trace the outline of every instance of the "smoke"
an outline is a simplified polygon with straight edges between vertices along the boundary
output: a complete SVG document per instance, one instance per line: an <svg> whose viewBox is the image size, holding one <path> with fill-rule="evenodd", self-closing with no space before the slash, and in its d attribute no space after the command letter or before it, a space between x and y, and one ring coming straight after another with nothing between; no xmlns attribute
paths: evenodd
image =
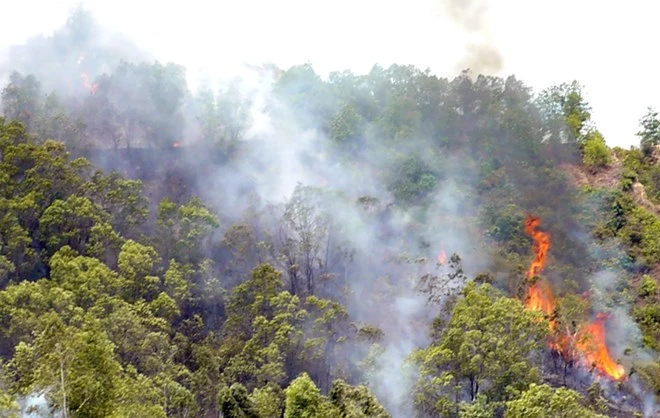
<svg viewBox="0 0 660 418"><path fill-rule="evenodd" d="M20 408L21 414L21 418L39 418L48 416L52 416L50 412L45 394L34 394L23 398L19 399L18 403Z"/></svg>
<svg viewBox="0 0 660 418"><path fill-rule="evenodd" d="M413 350L428 345L429 324L438 313L437 307L428 305L427 298L415 289L416 281L424 274L437 273L436 256L442 248L449 254L457 252L465 256L466 269L472 273L485 266L487 260L474 251L477 244L472 230L455 221L468 213L476 213L475 202L464 191L476 177L458 173L466 168L453 159L437 155L430 150L419 157L433 166L444 166L447 180L441 183L424 214L391 206L395 199L385 187L380 170L397 159L383 137L354 162L347 164L339 158L330 139L318 128L309 128L303 120L307 109L283 103L273 90L272 73L255 83L257 72L247 68L241 79L252 88L243 90L253 104L250 113L254 122L248 129L236 155L229 164L209 166L205 176L198 178L198 188L205 201L213 205L226 221L226 226L239 221L249 207L254 207L254 195L258 198L256 212L261 213L269 204L279 208L289 202L298 185L317 187L330 191L334 197L323 202L323 210L330 215L334 228L328 239L355 253L344 278L347 289L347 296L331 295L340 298L348 309L352 320L378 327L384 332L380 353L375 359L375 371L369 374L369 384L381 401L395 417L413 416L411 395L417 376L408 359ZM282 221L277 219L253 221L277 231ZM367 210L355 203L366 197L374 200L374 206ZM420 153L404 146L401 152ZM322 251L339 252L332 245ZM355 362L362 360L356 353Z"/></svg>
<svg viewBox="0 0 660 418"><path fill-rule="evenodd" d="M81 96L87 93L83 85L83 78L88 76L91 80L104 73L111 72L121 60L132 61L147 61L151 59L149 53L138 48L125 36L100 26L93 16L81 8L77 8L71 14L64 26L49 37L39 36L29 39L26 43L8 47L4 53L0 53L0 80L4 83L11 72L16 71L25 75L32 74L36 76L45 92L55 92L63 96Z"/></svg>
<svg viewBox="0 0 660 418"><path fill-rule="evenodd" d="M197 194L222 218L222 232L226 232L233 224L248 221L260 241L277 238L285 206L291 203L299 185L322 188L326 192L323 204L314 209L327 213L331 232L318 244L338 275L332 280L341 281L347 290L331 295L345 303L353 322L371 324L383 330L380 355L375 358L375 371L370 376L370 385L396 418L413 416L411 400L416 371L406 362L412 351L429 343L429 325L438 312L414 287L419 278L428 274L443 274L447 270L436 265L438 251L461 256L466 274L471 276L486 269L490 263L483 233L476 224L465 220L476 219L480 212L480 202L473 190L480 180L479 168L467 155L444 155L430 138L417 137L396 143L381 135L365 139L354 156L343 156L315 118L321 118L315 105L331 115L340 110L335 103L298 103L284 100L277 87L281 71L270 67L245 67L236 76L231 85L237 86L238 101L248 107L246 125L221 162L192 146L204 144L204 127L200 120L199 96L186 91L182 144L190 146L177 149L176 163L187 175ZM91 23L81 29L70 25L52 39L39 39L10 53L11 61L0 68L36 74L46 90L53 89L75 97L90 97L81 86L79 56L84 53L85 70L93 80L102 73L112 73L122 59L136 63L150 59L136 48ZM449 17L473 38L466 46L466 54L460 65L479 73L500 71L504 60L489 35L487 2L480 0L455 0L443 3ZM402 207L394 204L396 198L383 175L403 157L414 156L440 174L433 193L423 207ZM162 173L169 161L166 149L140 162L145 173ZM616 313L612 334L616 341L622 341L631 330L630 317ZM594 279L604 293L611 292L616 281L610 273ZM96 154L91 156L108 170L128 163ZM547 208L560 218L569 211L556 202L557 194L551 193ZM519 179L532 191L543 187L542 179ZM152 187L165 189L171 186L165 176L150 180ZM115 110L127 110L120 98L112 103ZM291 91L308 89L308 84L289 86ZM121 90L136 91L140 86L129 83ZM218 87L210 81L209 86L215 100ZM277 258L267 254L263 259L275 263ZM159 112L154 108L136 109L148 113ZM623 355L625 347L616 347L616 355ZM505 155L504 145L492 151ZM60 54L52 53L54 44L59 44ZM245 278L235 272L234 283Z"/></svg>
<svg viewBox="0 0 660 418"><path fill-rule="evenodd" d="M465 54L454 70L459 71L468 69L477 74L493 74L498 72L502 69L504 61L502 54L494 43L490 33L490 25L488 13L488 2L484 0L443 0L441 6L447 15L470 39L465 46Z"/></svg>
<svg viewBox="0 0 660 418"><path fill-rule="evenodd" d="M480 74L496 73L503 67L503 58L499 51L492 45L481 43L470 43L465 46L466 54L456 66L455 70L469 69Z"/></svg>

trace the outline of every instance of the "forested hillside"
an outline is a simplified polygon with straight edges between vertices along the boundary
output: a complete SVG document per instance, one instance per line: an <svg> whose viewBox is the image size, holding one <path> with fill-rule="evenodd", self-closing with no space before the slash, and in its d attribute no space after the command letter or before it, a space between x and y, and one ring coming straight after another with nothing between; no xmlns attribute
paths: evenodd
<svg viewBox="0 0 660 418"><path fill-rule="evenodd" d="M514 76L503 78L464 72L449 80L411 66L374 67L367 75L343 71L320 77L309 63L282 70L271 65L251 69L219 87L207 82L191 92L183 66L152 61L135 46L111 39L84 10L77 10L61 30L10 50L11 69L0 97L0 416L7 417L467 417L660 417L660 119L653 109L640 117L639 147L610 149L596 127L578 81L534 92Z"/></svg>

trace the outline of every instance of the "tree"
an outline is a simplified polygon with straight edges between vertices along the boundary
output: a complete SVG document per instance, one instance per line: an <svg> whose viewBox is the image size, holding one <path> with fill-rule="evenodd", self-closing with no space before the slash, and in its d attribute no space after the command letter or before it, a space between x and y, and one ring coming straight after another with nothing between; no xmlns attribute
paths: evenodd
<svg viewBox="0 0 660 418"><path fill-rule="evenodd" d="M281 274L268 265L261 265L253 270L252 278L235 288L227 305L226 338L227 362L223 372L225 379L243 384L250 389L262 386L269 382L280 384L286 380L294 362L300 354L298 350L304 345L302 326L307 318L307 312L301 309L299 298L282 289Z"/></svg>
<svg viewBox="0 0 660 418"><path fill-rule="evenodd" d="M34 122L39 116L42 101L41 92L41 85L34 75L31 74L26 76L14 71L10 76L8 85L3 89L1 94L2 108L3 113L6 118L16 120L22 122L27 130L31 131Z"/></svg>
<svg viewBox="0 0 660 418"><path fill-rule="evenodd" d="M576 80L571 83L564 83L550 87L539 94L537 101L545 121L548 131L546 135L549 136L549 141L555 143L567 143L576 144L582 147L584 144L586 130L591 119L591 110L589 105L584 98L582 91L582 87Z"/></svg>
<svg viewBox="0 0 660 418"><path fill-rule="evenodd" d="M362 116L357 111L354 105L350 104L346 104L329 120L328 127L330 138L338 143L343 145L348 142L353 140L360 135L363 122Z"/></svg>
<svg viewBox="0 0 660 418"><path fill-rule="evenodd" d="M562 388L554 389L547 385L540 385L532 383L526 391L517 399L511 400L506 402L507 409L505 413L505 418L549 418L574 417L597 418L606 418L583 405L583 400L579 393L566 388Z"/></svg>
<svg viewBox="0 0 660 418"><path fill-rule="evenodd" d="M112 230L108 222L110 216L89 199L73 195L64 200L56 200L45 210L39 221L39 236L45 247L47 256L52 255L56 250L65 245L69 246L75 251L86 255L101 256L109 249L113 247L117 248L122 239Z"/></svg>
<svg viewBox="0 0 660 418"><path fill-rule="evenodd" d="M641 129L637 134L640 138L640 145L645 154L649 155L651 151L656 145L660 144L660 119L658 119L658 113L653 107L649 107L646 114L645 114L640 121Z"/></svg>
<svg viewBox="0 0 660 418"><path fill-rule="evenodd" d="M560 359L563 364L562 377L565 385L569 370L574 364L575 359L579 357L578 350L576 345L579 341L578 336L580 331L579 325L585 323L588 319L588 311L589 307L587 301L576 295L566 295L557 300L557 306L552 318L554 322L550 335L550 340L554 347L553 360L557 369L557 360Z"/></svg>
<svg viewBox="0 0 660 418"><path fill-rule="evenodd" d="M258 417L263 418L279 418L283 416L284 400L284 391L279 386L272 384L268 384L268 385L255 389L250 396L252 402L255 407Z"/></svg>
<svg viewBox="0 0 660 418"><path fill-rule="evenodd" d="M50 270L50 280L66 291L71 292L76 305L88 309L95 305L97 301L105 296L114 296L119 295L126 282L99 260L95 258L81 256L68 246L63 246L51 257L49 262Z"/></svg>
<svg viewBox="0 0 660 418"><path fill-rule="evenodd" d="M312 128L318 126L321 121L329 120L330 115L337 109L329 88L323 81L310 64L303 65L294 66L282 73L276 81L273 90L274 94L286 104L288 108L277 108L278 115L295 115L297 122L304 128Z"/></svg>
<svg viewBox="0 0 660 418"><path fill-rule="evenodd" d="M333 95L338 99L339 103L343 103L347 109L352 108L366 121L372 121L379 110L373 94L373 90L370 85L368 76L361 75L357 75L349 71L344 71L340 72L333 72L329 74L328 83Z"/></svg>
<svg viewBox="0 0 660 418"><path fill-rule="evenodd" d="M82 117L86 125L88 134L92 142L95 146L104 147L112 146L116 151L122 145L130 145L130 137L128 142L127 140L124 125L128 122L123 120L120 108L112 101L110 82L108 79L102 76L97 83L97 86L104 86L100 91L97 87L97 93L92 95L87 96L82 113Z"/></svg>
<svg viewBox="0 0 660 418"><path fill-rule="evenodd" d="M86 126L81 117L71 115L55 92L47 95L41 111L36 117L33 124L36 136L43 139L54 139L66 143L69 150L79 153L88 146L88 142Z"/></svg>
<svg viewBox="0 0 660 418"><path fill-rule="evenodd" d="M221 129L220 137L230 144L232 144L241 139L251 122L251 117L250 113L252 102L237 86L238 81L235 81L219 91L216 101L217 110Z"/></svg>
<svg viewBox="0 0 660 418"><path fill-rule="evenodd" d="M101 76L97 81L97 91L91 101L97 109L93 112L98 112L104 109L112 117L107 120L116 122L109 125L103 120L96 119L95 130L116 144L119 137L127 148L139 144L143 146L169 147L180 140L183 132L183 117L181 113L182 102L187 90L184 68L174 64L146 63L136 64L122 62L112 74Z"/></svg>
<svg viewBox="0 0 660 418"><path fill-rule="evenodd" d="M598 131L592 131L586 135L586 139L584 143L583 154L583 162L586 167L593 172L608 166L611 161L611 153L602 136Z"/></svg>
<svg viewBox="0 0 660 418"><path fill-rule="evenodd" d="M322 396L314 383L305 372L293 380L285 392L286 396L284 418L329 418L339 416L339 412L326 398Z"/></svg>
<svg viewBox="0 0 660 418"><path fill-rule="evenodd" d="M501 295L489 284L478 285L470 281L463 291L464 297L455 304L450 321L437 340L414 356L420 364L420 388L422 393L421 404L429 402L436 413L456 416L459 402L464 399L460 394L467 388L468 401L473 402L481 392L492 402L503 401L511 398L512 394L524 390L528 384L539 380L539 371L531 363L533 353L540 348L547 330L547 322L541 321L536 312L526 310L520 302ZM439 399L433 399L437 394L442 394Z"/></svg>
<svg viewBox="0 0 660 418"><path fill-rule="evenodd" d="M64 417L75 416L87 416L94 417L107 416L114 410L114 403L119 395L121 378L121 367L113 357L113 346L103 331L92 321L87 321L81 330L66 325L55 315L51 314L44 317L43 328L36 330L36 337L33 344L20 343L10 365L11 372L22 377L18 382L19 389L23 394L34 390L40 391L55 387L47 396L50 404L64 413Z"/></svg>
<svg viewBox="0 0 660 418"><path fill-rule="evenodd" d="M115 231L124 238L140 238L140 228L146 220L148 212L147 206L148 202L144 194L143 182L139 180L125 179L115 172L106 175L100 171L96 171L88 182L83 186L84 190L81 194L93 201L103 209L110 216L109 221Z"/></svg>
<svg viewBox="0 0 660 418"><path fill-rule="evenodd" d="M314 295L317 291L317 281L328 272L329 256L332 250L332 226L328 212L324 208L326 201L321 189L298 184L288 202L282 207L269 207L274 213L274 232L270 232L270 242L269 249L274 262L287 273L289 280L289 289L292 294L301 296L308 295Z"/></svg>
<svg viewBox="0 0 660 418"><path fill-rule="evenodd" d="M404 204L412 204L418 202L429 194L435 189L438 179L436 175L424 161L417 156L402 156L395 162L394 167L389 176L388 188L397 200Z"/></svg>
<svg viewBox="0 0 660 418"><path fill-rule="evenodd" d="M223 388L220 392L219 399L219 403L223 418L259 418L255 406L250 398L246 389L242 384L233 384L232 386Z"/></svg>
<svg viewBox="0 0 660 418"><path fill-rule="evenodd" d="M14 398L6 392L2 391L0 394L0 416L3 418L21 418L20 412L21 412L18 404Z"/></svg>
<svg viewBox="0 0 660 418"><path fill-rule="evenodd" d="M157 252L151 247L140 244L132 240L128 240L122 245L121 250L118 256L118 271L125 280L124 289L125 299L129 301L135 301L140 299L151 300L157 296L159 291L160 279L152 274L154 267L159 262Z"/></svg>
<svg viewBox="0 0 660 418"><path fill-rule="evenodd" d="M166 198L161 201L158 208L156 239L159 252L165 260L174 259L182 263L198 264L203 260L203 245L214 229L219 226L217 216L198 198L192 198L187 204L177 205Z"/></svg>
<svg viewBox="0 0 660 418"><path fill-rule="evenodd" d="M241 139L249 127L252 120L250 112L253 101L247 96L247 92L242 92L238 86L239 80L235 80L215 93L209 88L203 88L197 93L198 119L201 126L201 134L204 141L221 149L226 152L230 152L235 146L237 141Z"/></svg>
<svg viewBox="0 0 660 418"><path fill-rule="evenodd" d="M347 418L365 418L369 417L378 418L391 418L385 409L371 393L366 386L361 386L354 387L341 380L335 380L332 385L329 395L330 400L339 412L339 416Z"/></svg>

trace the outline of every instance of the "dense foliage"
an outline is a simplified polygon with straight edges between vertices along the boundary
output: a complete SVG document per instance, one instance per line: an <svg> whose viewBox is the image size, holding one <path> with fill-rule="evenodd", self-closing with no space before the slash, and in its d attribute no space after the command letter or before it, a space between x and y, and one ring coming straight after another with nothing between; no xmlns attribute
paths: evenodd
<svg viewBox="0 0 660 418"><path fill-rule="evenodd" d="M187 90L184 68L174 64L124 61L94 44L95 28L87 15L78 11L59 33L23 47L23 59L39 48L57 52L42 58L83 86L66 91L42 72L12 74L2 92L0 132L0 415L19 416L30 402L66 417L434 417L630 416L641 411L649 415L660 392L660 209L660 169L657 113L651 110L641 121L641 148L610 150L592 122L579 83L562 84L536 94L514 77L503 78L463 73L450 81L410 66L375 67L366 75L338 71L323 79L308 64L287 69L261 68L265 81L256 95L238 81L216 91L205 85L195 95ZM613 382L547 343L560 335L573 335L598 312L611 313L612 350L627 372L626 380ZM538 215L552 239L548 264L542 274L556 289L557 308L548 316L525 308L526 270L533 256L523 222L529 212ZM253 133L254 116L269 119L268 129ZM82 64L90 74L77 80Z"/></svg>

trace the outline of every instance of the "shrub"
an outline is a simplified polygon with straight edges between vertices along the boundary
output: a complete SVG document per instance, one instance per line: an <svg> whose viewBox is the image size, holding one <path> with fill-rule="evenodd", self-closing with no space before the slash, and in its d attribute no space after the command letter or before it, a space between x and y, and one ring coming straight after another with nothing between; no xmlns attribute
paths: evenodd
<svg viewBox="0 0 660 418"><path fill-rule="evenodd" d="M611 161L611 153L602 136L597 130L592 133L588 134L583 151L583 163L589 170L594 171L598 170L600 168L607 167Z"/></svg>

